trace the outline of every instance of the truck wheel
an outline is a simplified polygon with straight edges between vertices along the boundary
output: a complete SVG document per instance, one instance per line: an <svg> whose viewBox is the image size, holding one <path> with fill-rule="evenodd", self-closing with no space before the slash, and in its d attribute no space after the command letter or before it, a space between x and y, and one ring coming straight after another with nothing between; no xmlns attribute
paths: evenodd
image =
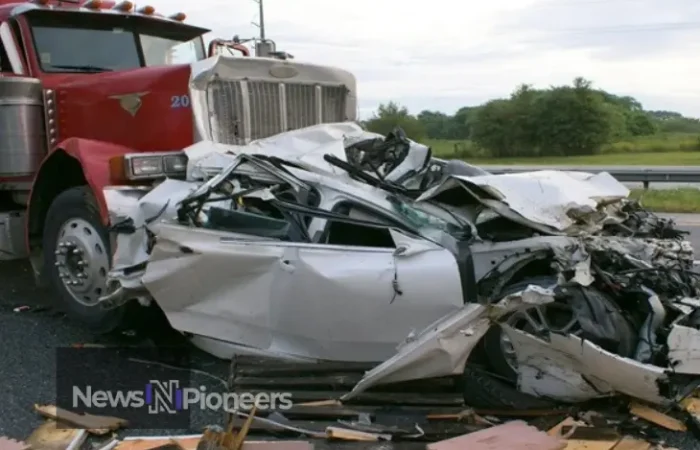
<svg viewBox="0 0 700 450"><path fill-rule="evenodd" d="M71 317L81 322L95 331L105 333L113 331L123 322L125 311L125 306L108 310L98 305L98 299L105 292L107 275L111 261L111 249L108 231L102 223L96 201L88 185L69 189L58 195L48 210L43 236L43 245L45 269L58 298L59 307Z"/></svg>

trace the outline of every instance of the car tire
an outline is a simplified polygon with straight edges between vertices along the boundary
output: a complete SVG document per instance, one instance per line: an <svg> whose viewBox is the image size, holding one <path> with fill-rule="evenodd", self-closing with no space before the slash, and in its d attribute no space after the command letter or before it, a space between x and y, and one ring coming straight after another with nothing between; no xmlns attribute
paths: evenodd
<svg viewBox="0 0 700 450"><path fill-rule="evenodd" d="M108 231L102 222L96 200L88 186L79 186L67 190L59 194L52 203L47 213L42 240L46 275L56 294L57 306L69 316L96 332L107 333L117 330L124 321L127 304L113 309L105 309L95 301L104 292L107 273L111 264L111 247Z"/></svg>
<svg viewBox="0 0 700 450"><path fill-rule="evenodd" d="M508 361L503 351L502 344L502 330L500 325L494 325L487 332L481 342L484 348L486 357L490 368L497 374L514 385L517 383L518 374ZM521 281L505 287L499 296L502 298L518 292L526 288L530 285L534 285L544 287L548 287L556 284L557 280L555 276L539 276L525 279Z"/></svg>
<svg viewBox="0 0 700 450"><path fill-rule="evenodd" d="M508 382L501 381L493 376L483 369L467 364L464 371L462 380L464 401L468 405L475 408L491 409L514 410L550 409L558 406L555 402L520 392Z"/></svg>

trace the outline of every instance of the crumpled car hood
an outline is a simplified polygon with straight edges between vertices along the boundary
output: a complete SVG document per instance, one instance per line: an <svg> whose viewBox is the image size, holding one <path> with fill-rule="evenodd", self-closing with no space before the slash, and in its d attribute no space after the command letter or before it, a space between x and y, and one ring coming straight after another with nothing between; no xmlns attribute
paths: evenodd
<svg viewBox="0 0 700 450"><path fill-rule="evenodd" d="M439 185L432 188L418 198L418 202L431 200L442 201L458 206L476 201L497 212L521 223L528 224L532 223L549 227L552 232L565 232L572 229L577 222L585 221L596 216L600 206L618 202L629 196L629 189L606 172L596 174L568 171L537 171L513 174L489 175L471 177L461 176L451 176Z"/></svg>
<svg viewBox="0 0 700 450"><path fill-rule="evenodd" d="M435 201L460 206L478 203L505 217L548 234L566 234L580 232L580 223L587 223L587 232L593 226L611 218L600 211L599 206L618 203L629 196L629 189L607 173L592 174L582 172L538 171L513 174L487 175L471 177L456 175L447 176L440 184L429 189L418 198L419 202ZM334 177L348 178L347 172L326 161L323 156L328 155L347 162L346 147L364 140L376 139L380 135L366 131L353 122L324 124L287 132L241 146L219 144L207 141L198 142L184 151L189 156L188 178L201 178L222 170L231 164L234 154L256 154L273 156ZM411 147L404 160L385 177L389 181L397 179L411 171L420 171L425 165L429 152L427 147L411 141Z"/></svg>
<svg viewBox="0 0 700 450"><path fill-rule="evenodd" d="M335 203L313 209L310 202L280 200L281 196L315 186L326 199L361 198L388 215L391 209L383 204L389 192L376 187L362 192L356 185L366 186L323 157L329 154L344 162L346 145L373 137L352 124L330 124L288 133L241 147L201 142L187 149L189 181L165 180L147 193L143 188L106 187L105 197L118 243L109 280L117 287L100 299L107 307L119 298L158 302L175 329L194 335L194 343L216 355L230 357L231 351L302 360L384 361L361 380L347 399L377 384L461 373L478 342L499 322L517 353L517 387L521 392L570 402L621 393L659 404L676 401L681 395L672 381L677 374L700 375L700 316L700 283L690 277L694 256L689 242L651 230L643 240L637 226L618 235L594 232L611 221L620 224L627 189L607 174L545 171L514 175L448 176L414 202L406 196L398 200L405 206L420 204L482 207L546 234L507 241L454 237L438 242L406 225L381 223L350 216L328 218ZM553 292L556 288L603 290L602 284L611 291L589 314L578 314L582 335L548 329L533 335L502 321L532 306L571 305ZM389 230L390 245L335 244L309 232L293 236L283 230L292 220L266 214L264 205L320 220L351 223ZM544 262L556 280L546 286L532 284L506 296L503 288L534 261ZM617 327L602 327L592 311L610 315L625 310L625 331L616 334L635 343L627 351L615 353L596 340L595 331L607 343ZM418 157L405 157L403 173L424 167L425 148L408 144ZM213 223L211 209L231 220ZM275 158L293 162L292 166L276 165ZM309 313L316 318L309 327Z"/></svg>

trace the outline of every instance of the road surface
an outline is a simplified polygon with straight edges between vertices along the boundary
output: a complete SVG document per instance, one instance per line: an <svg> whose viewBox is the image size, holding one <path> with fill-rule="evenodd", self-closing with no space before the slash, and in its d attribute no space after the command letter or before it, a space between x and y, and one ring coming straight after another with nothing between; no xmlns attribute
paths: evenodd
<svg viewBox="0 0 700 450"><path fill-rule="evenodd" d="M34 288L28 265L14 262L0 263L0 344L0 409L0 436L5 435L16 438L25 438L42 420L31 411L34 403L53 403L55 398L54 362L55 348L80 343L122 343L136 338L118 337L98 337L49 309L42 310L37 307L51 302L51 295ZM228 364L205 355L196 356L196 368L225 379ZM206 424L221 424L222 414L197 410L192 413L192 428L198 433ZM691 238L696 248L700 249L700 216L677 216L679 224L693 231ZM687 437L669 436L672 444L683 450L700 449L700 445L688 433ZM219 388L219 382L209 377L194 373L192 379L211 390ZM177 433L172 430L129 430L129 435ZM15 308L27 305L34 308L24 312L14 312ZM394 448L410 448L405 446L398 446Z"/></svg>

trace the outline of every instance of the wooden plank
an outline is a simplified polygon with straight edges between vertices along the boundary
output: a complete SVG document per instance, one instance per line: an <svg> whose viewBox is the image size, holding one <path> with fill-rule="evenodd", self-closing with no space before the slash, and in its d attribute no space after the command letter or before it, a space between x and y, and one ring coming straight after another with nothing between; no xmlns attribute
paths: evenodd
<svg viewBox="0 0 700 450"><path fill-rule="evenodd" d="M73 429L65 428L65 425L59 426L57 422L53 420L45 420L42 424L35 428L29 437L25 441L34 450L64 450L77 435L78 429Z"/></svg>
<svg viewBox="0 0 700 450"><path fill-rule="evenodd" d="M334 420L339 419L356 419L361 414L367 414L371 417L375 417L378 415L386 416L411 417L418 416L431 420L431 415L453 415L455 418L466 409L462 406L453 407L427 406L395 406L391 407L383 406L362 405L348 406L316 406L294 405L288 409L258 411L260 416L265 416L274 411L279 413L290 419L299 419L303 420L318 419Z"/></svg>
<svg viewBox="0 0 700 450"><path fill-rule="evenodd" d="M297 374L297 376L278 376L274 377L268 376L264 377L254 376L237 376L233 381L234 388L249 390L253 388L268 389L275 388L279 390L290 389L309 390L313 389L322 390L341 390L349 392L362 378L365 374L345 372L317 376L305 374ZM374 387L368 392L402 391L409 390L415 392L457 392L458 388L455 383L454 377L442 377L425 380L416 380L385 384Z"/></svg>
<svg viewBox="0 0 700 450"><path fill-rule="evenodd" d="M619 441L622 437L615 428L587 426L582 427L580 426L564 426L561 431L562 435L566 436L571 440L587 440Z"/></svg>
<svg viewBox="0 0 700 450"><path fill-rule="evenodd" d="M636 403L631 403L629 409L630 413L633 415L660 426L673 431L687 431L687 426L679 420L658 411L650 407Z"/></svg>
<svg viewBox="0 0 700 450"><path fill-rule="evenodd" d="M695 415L700 415L700 399L698 398L690 397L685 399L681 402L681 406L688 412Z"/></svg>
<svg viewBox="0 0 700 450"><path fill-rule="evenodd" d="M566 442L561 439L540 431L522 421L513 421L506 424L493 427L477 432L438 442L427 445L427 450L500 450L504 449L513 450L562 450L566 448Z"/></svg>
<svg viewBox="0 0 700 450"><path fill-rule="evenodd" d="M130 440L121 441L114 450L149 450L170 444L175 443L183 450L196 450L201 437L191 438L183 438L173 437L173 438ZM245 441L241 450L313 450L313 444L306 441Z"/></svg>
<svg viewBox="0 0 700 450"><path fill-rule="evenodd" d="M363 375L358 373L337 373L331 375L317 376L275 377L265 377L237 376L233 381L234 387L239 389L255 387L264 388L276 388L281 389L293 387L302 387L303 389L324 388L344 387L349 391L353 386L359 382Z"/></svg>
<svg viewBox="0 0 700 450"><path fill-rule="evenodd" d="M377 392L364 392L344 403L348 405L364 404L371 405L405 405L428 406L459 406L464 404L462 395L458 393L407 393L399 392L395 393ZM285 392L291 394L291 399L295 404L313 401L339 399L346 392L320 391L295 391L289 390ZM247 390L241 392L248 392L254 395L260 394L271 395L276 391L254 390Z"/></svg>
<svg viewBox="0 0 700 450"><path fill-rule="evenodd" d="M54 405L44 405L34 404L34 410L44 417L68 424L77 428L82 428L87 429L93 434L103 435L128 425L128 422L124 419L115 417L86 414L79 414L59 408Z"/></svg>
<svg viewBox="0 0 700 450"><path fill-rule="evenodd" d="M133 439L121 441L114 450L148 450L172 443L173 439L180 446L186 450L195 450L202 436L196 436L198 437L180 438L175 437L171 438L155 439Z"/></svg>
<svg viewBox="0 0 700 450"><path fill-rule="evenodd" d="M374 442L382 440L391 440L391 435L384 435L376 433L371 433L348 429L330 426L326 430L326 436L330 439L353 441Z"/></svg>
<svg viewBox="0 0 700 450"><path fill-rule="evenodd" d="M433 422L429 423L421 423L420 426L425 434L424 438L431 440L448 436L456 436L480 430L485 427L465 423L453 422ZM328 427L333 427L350 428L343 425L336 420L331 421L325 420L304 421L298 420L292 420L284 424L315 432L325 433ZM276 433L282 435L297 435L299 434L276 426L272 424L255 421L251 424L250 433L254 435L260 434L269 435L271 433ZM245 420L238 418L234 418L233 423L235 429L240 428ZM404 426L396 427L409 433L416 432L410 424ZM381 425L376 424L374 425L380 427Z"/></svg>
<svg viewBox="0 0 700 450"><path fill-rule="evenodd" d="M233 367L235 376L259 377L288 376L310 375L315 374L317 375L341 372L350 372L363 373L370 370L379 363L337 362L305 363L289 362L283 362L264 358L246 357L236 357L233 363Z"/></svg>
<svg viewBox="0 0 700 450"><path fill-rule="evenodd" d="M566 441L565 450L611 450L618 443L619 439L611 440L590 440L570 439ZM566 427L570 427L574 426L581 427L586 427L585 423L581 421L577 421L570 416L546 432L551 436L563 436L562 430Z"/></svg>
<svg viewBox="0 0 700 450"><path fill-rule="evenodd" d="M652 444L629 436L624 436L612 450L649 450L652 448Z"/></svg>

